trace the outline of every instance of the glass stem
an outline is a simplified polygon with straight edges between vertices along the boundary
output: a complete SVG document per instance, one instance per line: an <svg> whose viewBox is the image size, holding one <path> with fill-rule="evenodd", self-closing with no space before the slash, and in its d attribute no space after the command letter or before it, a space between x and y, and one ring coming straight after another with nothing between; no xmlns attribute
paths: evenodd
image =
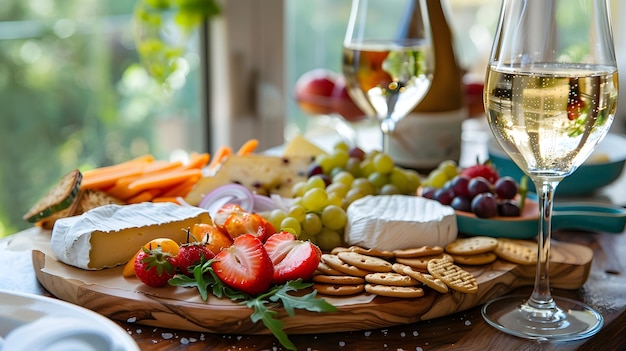
<svg viewBox="0 0 626 351"><path fill-rule="evenodd" d="M550 242L551 236L551 223L553 207L554 195L556 188L560 180L542 179L534 181L539 197L539 210L540 216L539 220L538 247L538 253L534 289L530 299L527 304L538 309L554 309L556 306L550 292L549 271Z"/></svg>
<svg viewBox="0 0 626 351"><path fill-rule="evenodd" d="M396 124L389 114L385 119L382 120L380 126L382 133L382 151L389 154L390 148L390 144L391 134L393 133Z"/></svg>

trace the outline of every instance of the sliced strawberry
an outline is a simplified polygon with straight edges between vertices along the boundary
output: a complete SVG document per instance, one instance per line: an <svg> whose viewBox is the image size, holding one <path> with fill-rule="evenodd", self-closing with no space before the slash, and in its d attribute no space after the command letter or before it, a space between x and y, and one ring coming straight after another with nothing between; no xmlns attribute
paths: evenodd
<svg viewBox="0 0 626 351"><path fill-rule="evenodd" d="M179 253L175 256L174 261L175 266L184 274L189 276L193 275L193 267L202 262L212 259L215 255L203 242L193 242L181 245L180 248Z"/></svg>
<svg viewBox="0 0 626 351"><path fill-rule="evenodd" d="M276 284L281 284L291 280L295 280L299 278L306 279L310 278L319 265L321 254L321 250L315 245L309 241L298 240L294 234L287 232L280 232L270 236L264 245L267 252L274 266L273 282Z"/></svg>
<svg viewBox="0 0 626 351"><path fill-rule="evenodd" d="M261 241L255 236L251 234L243 234L235 238L231 246L223 250L216 255L212 266L215 273L223 283L232 288L253 295L266 291L272 283L273 271L273 265Z"/></svg>
<svg viewBox="0 0 626 351"><path fill-rule="evenodd" d="M150 248L150 249L143 247L138 253L135 258L134 265L135 276L140 279L145 284L154 287L160 287L165 286L170 278L174 276L175 272L174 257L169 253L162 250L161 245L156 248Z"/></svg>
<svg viewBox="0 0 626 351"><path fill-rule="evenodd" d="M461 176L465 176L471 179L478 177L482 177L488 180L492 185L498 180L499 176L497 172L493 167L490 162L488 162L484 164L479 164L472 166L466 168L461 171Z"/></svg>

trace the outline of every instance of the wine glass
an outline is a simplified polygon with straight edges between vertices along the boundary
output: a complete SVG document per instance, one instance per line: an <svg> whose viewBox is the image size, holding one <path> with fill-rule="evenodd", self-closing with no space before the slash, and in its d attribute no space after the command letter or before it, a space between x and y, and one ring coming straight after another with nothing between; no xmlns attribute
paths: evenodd
<svg viewBox="0 0 626 351"><path fill-rule="evenodd" d="M615 114L618 94L618 77L607 0L504 0L487 71L484 95L488 121L495 138L504 150L534 183L539 197L538 256L534 289L530 297L506 296L487 303L482 309L482 315L488 323L506 333L531 339L561 341L577 340L594 335L602 326L604 317L589 306L574 300L550 296L549 267L552 210L554 193L560 181L573 172L584 162L607 133Z"/></svg>
<svg viewBox="0 0 626 351"><path fill-rule="evenodd" d="M431 83L433 66L430 30L425 2L420 0L353 0L347 29L343 45L343 73L350 96L366 115L377 118L380 122L380 128L383 134L383 152L389 152L390 136L393 132L398 121L405 117L423 98Z"/></svg>

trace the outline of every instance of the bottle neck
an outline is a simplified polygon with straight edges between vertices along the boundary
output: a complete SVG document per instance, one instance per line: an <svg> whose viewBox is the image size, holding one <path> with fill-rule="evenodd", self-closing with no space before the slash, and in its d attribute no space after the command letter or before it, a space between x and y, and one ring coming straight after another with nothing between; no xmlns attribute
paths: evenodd
<svg viewBox="0 0 626 351"><path fill-rule="evenodd" d="M431 28L431 37L434 53L434 64L433 79L430 88L423 99L413 111L417 113L430 112L440 112L458 110L464 108L464 93L462 76L462 72L458 64L453 47L453 37L451 29L448 24L442 5L441 0L426 0L429 20Z"/></svg>

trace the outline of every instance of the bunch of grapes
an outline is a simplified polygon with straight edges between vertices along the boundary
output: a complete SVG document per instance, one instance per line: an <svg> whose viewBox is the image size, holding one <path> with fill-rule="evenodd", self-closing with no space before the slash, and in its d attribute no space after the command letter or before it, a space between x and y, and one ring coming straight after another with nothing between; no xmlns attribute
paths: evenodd
<svg viewBox="0 0 626 351"><path fill-rule="evenodd" d="M356 200L369 195L388 194L405 194L415 195L421 181L417 172L396 166L390 156L379 151L365 152L358 147L350 148L344 143L338 143L330 153L319 155L309 170L308 179L295 184L292 189L294 201L288 211L274 210L266 218L277 228L290 230L302 239L314 242L323 250L330 250L342 244L344 231L347 221L346 211L348 206Z"/></svg>
<svg viewBox="0 0 626 351"><path fill-rule="evenodd" d="M456 210L474 213L478 218L491 218L497 216L520 216L520 205L515 199L518 193L519 186L513 178L507 176L498 178L496 171L488 166L478 165L464 170L460 174L445 182L443 186L438 188L432 186L422 188L421 196L436 200L445 205L449 205Z"/></svg>

